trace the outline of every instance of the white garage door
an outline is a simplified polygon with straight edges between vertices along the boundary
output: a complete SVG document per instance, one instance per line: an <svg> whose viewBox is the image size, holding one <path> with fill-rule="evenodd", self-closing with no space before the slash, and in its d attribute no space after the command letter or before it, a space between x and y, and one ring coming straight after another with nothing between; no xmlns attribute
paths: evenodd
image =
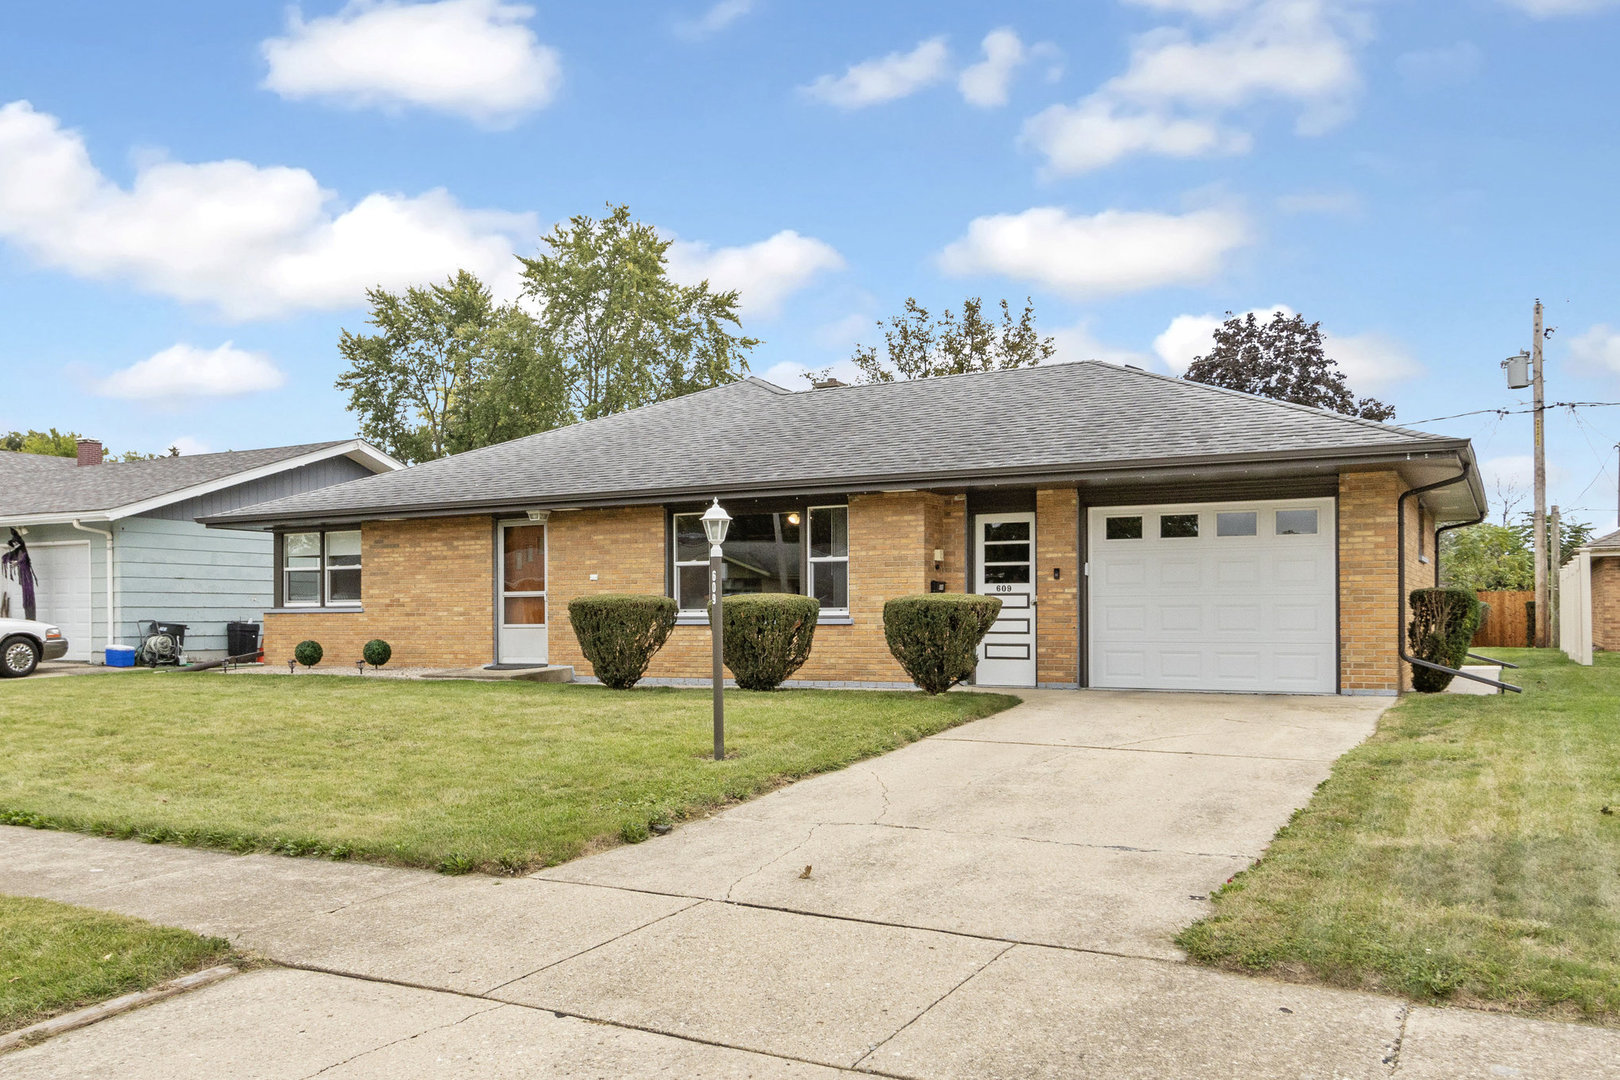
<svg viewBox="0 0 1620 1080"><path fill-rule="evenodd" d="M66 659L89 661L91 654L91 582L90 545L87 541L29 545L29 555L38 580L36 586L36 610L38 619L60 627L69 644Z"/></svg>
<svg viewBox="0 0 1620 1080"><path fill-rule="evenodd" d="M1123 688L1334 693L1336 689L1336 535L1333 499L1092 508L1088 515L1089 683L1096 687Z"/></svg>

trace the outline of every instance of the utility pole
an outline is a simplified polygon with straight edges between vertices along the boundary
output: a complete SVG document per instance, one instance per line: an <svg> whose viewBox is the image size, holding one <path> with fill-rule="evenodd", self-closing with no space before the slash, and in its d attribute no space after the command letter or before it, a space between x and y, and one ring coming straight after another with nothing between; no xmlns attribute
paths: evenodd
<svg viewBox="0 0 1620 1080"><path fill-rule="evenodd" d="M1549 529L1550 533L1549 546L1551 558L1549 569L1549 585L1550 603L1549 607L1550 641L1553 648L1561 648L1560 611L1560 574L1562 559L1561 517L1558 505L1551 507Z"/></svg>
<svg viewBox="0 0 1620 1080"><path fill-rule="evenodd" d="M1549 644L1549 599L1548 576L1546 480L1544 436L1543 343L1543 306L1538 297L1534 306L1533 337L1532 347L1534 451L1534 508L1533 531L1535 562L1534 579L1535 601L1535 647L1546 648Z"/></svg>

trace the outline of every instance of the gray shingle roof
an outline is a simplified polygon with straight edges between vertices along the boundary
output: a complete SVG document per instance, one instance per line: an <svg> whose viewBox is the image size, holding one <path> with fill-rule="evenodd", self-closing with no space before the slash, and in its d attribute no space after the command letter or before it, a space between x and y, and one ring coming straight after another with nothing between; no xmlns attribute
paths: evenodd
<svg viewBox="0 0 1620 1080"><path fill-rule="evenodd" d="M1620 548L1620 529L1613 532L1597 538L1591 541L1588 546L1592 548L1599 549Z"/></svg>
<svg viewBox="0 0 1620 1080"><path fill-rule="evenodd" d="M812 488L848 483L873 485L1150 463L1194 462L1246 454L1260 460L1457 447L1459 441L1093 361L911 381L793 392L755 378L635 410L384 474L277 500L209 520L265 523L337 515L503 507Z"/></svg>
<svg viewBox="0 0 1620 1080"><path fill-rule="evenodd" d="M95 466L78 466L74 459L5 452L0 454L0 521L37 515L102 512L184 490L352 441L335 441L240 451L167 457L131 462L107 461Z"/></svg>

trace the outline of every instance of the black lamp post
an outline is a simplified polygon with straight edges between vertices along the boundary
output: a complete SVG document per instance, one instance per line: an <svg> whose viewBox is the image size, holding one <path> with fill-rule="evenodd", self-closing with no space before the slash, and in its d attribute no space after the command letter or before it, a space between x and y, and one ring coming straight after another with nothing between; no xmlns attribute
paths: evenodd
<svg viewBox="0 0 1620 1080"><path fill-rule="evenodd" d="M710 619L713 655L713 708L714 756L717 761L724 759L723 650L722 569L722 546L732 519L716 500L700 519L710 544Z"/></svg>

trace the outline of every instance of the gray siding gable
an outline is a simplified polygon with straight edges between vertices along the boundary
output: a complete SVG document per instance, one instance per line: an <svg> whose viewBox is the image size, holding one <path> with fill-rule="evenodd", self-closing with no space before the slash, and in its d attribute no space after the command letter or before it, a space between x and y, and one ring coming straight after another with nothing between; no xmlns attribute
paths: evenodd
<svg viewBox="0 0 1620 1080"><path fill-rule="evenodd" d="M150 512L142 517L191 522L201 517L237 510L263 502L299 494L373 475L373 470L344 456L338 456L172 504Z"/></svg>

